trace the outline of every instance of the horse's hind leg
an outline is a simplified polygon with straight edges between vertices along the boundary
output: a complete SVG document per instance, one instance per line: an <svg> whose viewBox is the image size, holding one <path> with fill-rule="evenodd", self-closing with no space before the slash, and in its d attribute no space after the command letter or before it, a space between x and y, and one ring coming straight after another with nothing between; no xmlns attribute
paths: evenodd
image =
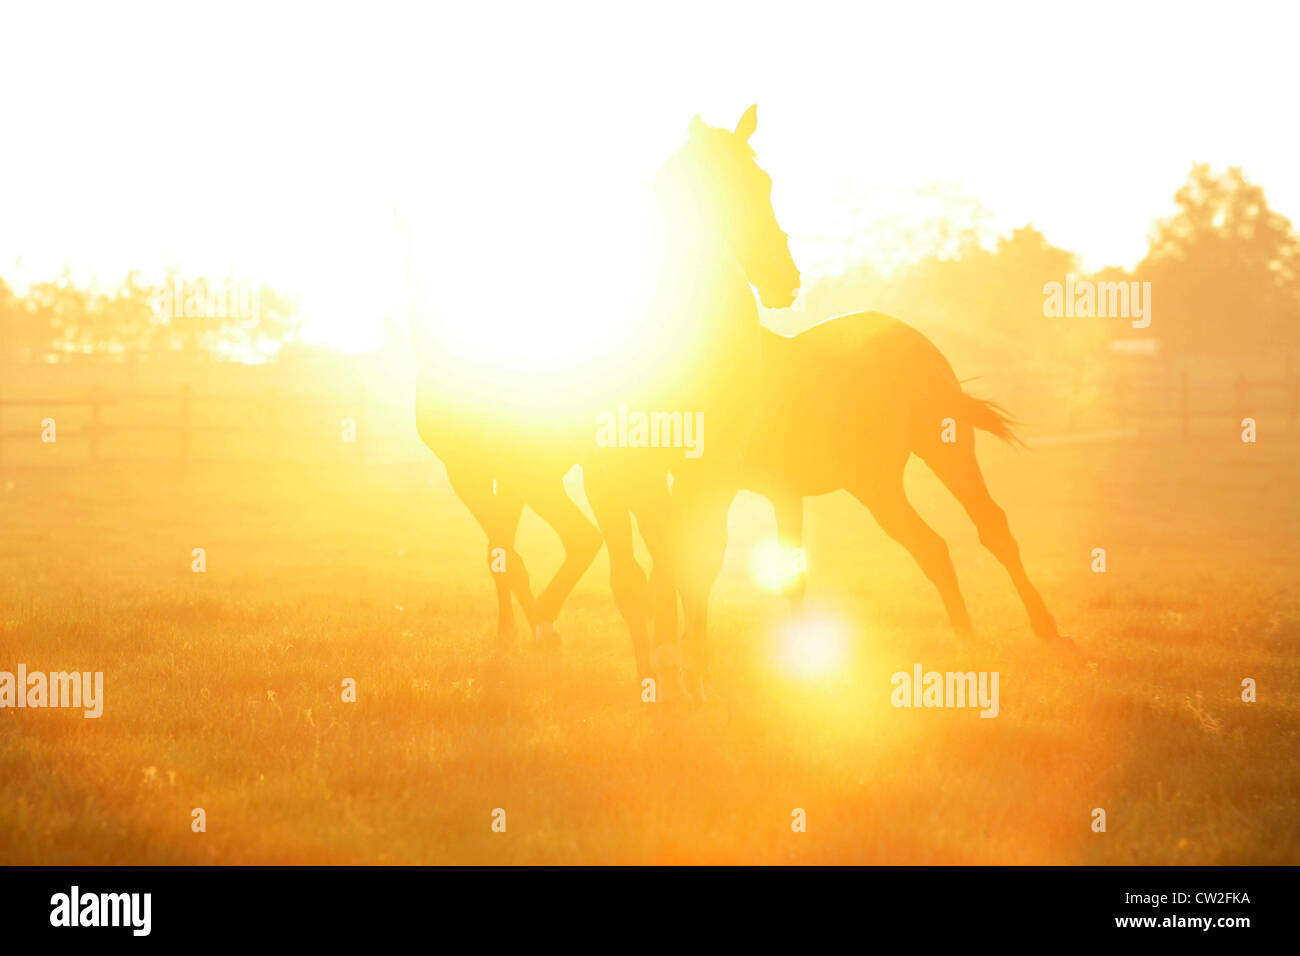
<svg viewBox="0 0 1300 956"><path fill-rule="evenodd" d="M976 526L981 541L1008 571L1029 618L1034 634L1046 640L1055 640L1060 637L1055 621L1037 590L1030 581L1022 563L1017 543L1011 534L1005 513L991 498L977 461L971 433L967 431L955 443L938 445L923 456L935 473L962 505Z"/></svg>
<svg viewBox="0 0 1300 956"><path fill-rule="evenodd" d="M947 545L941 537L923 521L905 496L902 465L887 471L877 471L868 479L852 486L848 489L869 508L883 531L906 548L911 553L923 572L938 589L954 631L961 637L972 638L973 632L968 612L959 588Z"/></svg>
<svg viewBox="0 0 1300 956"><path fill-rule="evenodd" d="M540 624L535 633L539 639L554 639L558 637L553 623L562 605L599 552L603 542L600 532L573 502L565 489L562 478L558 481L541 483L535 488L529 488L527 502L530 508L553 528L562 541L565 556L562 564L537 600L537 614Z"/></svg>

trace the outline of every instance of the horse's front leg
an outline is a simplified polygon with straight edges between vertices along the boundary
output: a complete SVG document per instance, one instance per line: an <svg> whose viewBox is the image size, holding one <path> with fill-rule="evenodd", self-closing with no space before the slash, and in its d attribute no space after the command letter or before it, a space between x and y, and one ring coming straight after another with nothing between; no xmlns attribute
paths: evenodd
<svg viewBox="0 0 1300 956"><path fill-rule="evenodd" d="M512 643L515 637L512 594L518 599L532 630L538 625L536 603L532 595L527 569L514 547L517 529L523 507L522 499L513 490L498 486L495 480L470 471L449 466L447 472L452 488L478 521L488 539L487 562L496 589L498 609L497 639L504 644Z"/></svg>
<svg viewBox="0 0 1300 956"><path fill-rule="evenodd" d="M728 539L727 521L729 508L736 490L714 483L682 491L676 533L679 546L678 573L684 620L682 643L683 659L683 682L690 693L703 701L713 698L707 642L708 605L712 587L722 566Z"/></svg>
<svg viewBox="0 0 1300 956"><path fill-rule="evenodd" d="M602 533L586 517L570 498L561 478L548 482L539 482L529 491L527 504L560 536L564 549L564 561L535 603L539 622L534 631L534 636L540 643L555 643L560 640L555 620L563 603L594 560L603 545Z"/></svg>

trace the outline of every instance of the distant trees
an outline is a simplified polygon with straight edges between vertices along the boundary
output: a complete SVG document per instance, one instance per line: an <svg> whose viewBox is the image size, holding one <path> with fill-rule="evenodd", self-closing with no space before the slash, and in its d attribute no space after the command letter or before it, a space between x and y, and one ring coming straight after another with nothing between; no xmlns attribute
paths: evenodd
<svg viewBox="0 0 1300 956"><path fill-rule="evenodd" d="M908 201L929 218L888 217L873 232L849 227L852 264L843 273L818 280L806 293L810 314L778 313L768 317L781 332L794 332L819 317L870 309L890 312L925 329L946 352L987 362L1008 360L1024 366L1075 363L1074 373L1115 338L1140 338L1175 356L1296 355L1300 348L1300 242L1290 221L1269 207L1263 188L1248 181L1236 166L1220 174L1197 164L1174 196L1175 213L1153 225L1147 254L1132 271L1111 267L1081 278L1106 283L1151 282L1151 326L1137 329L1124 319L1045 316L1044 286L1080 272L1076 255L1054 246L1030 224L998 237L987 228L988 216L978 202L953 189L924 190ZM29 286L21 295L0 278L0 361L146 360L178 354L215 359L274 356L297 337L298 319L293 301L269 288L236 290L242 296L254 292L253 302L231 300L228 282L167 276L162 286L151 286L133 272L111 291L79 288L67 271L56 278Z"/></svg>
<svg viewBox="0 0 1300 956"><path fill-rule="evenodd" d="M991 249L971 238L953 244L954 256L935 252L886 276L866 264L818 284L809 294L809 304L821 315L864 310L886 311L925 329L946 352L986 361L1006 359L1025 366L1045 357L1054 363L1070 351L1093 351L1110 333L1105 323L1045 319L1043 286L1046 281L1061 281L1078 267L1075 255L1050 244L1039 230L1027 225L995 240Z"/></svg>
<svg viewBox="0 0 1300 956"><path fill-rule="evenodd" d="M0 362L17 359L18 343L18 336L22 334L19 299L0 276Z"/></svg>
<svg viewBox="0 0 1300 956"><path fill-rule="evenodd" d="M888 311L922 327L953 354L994 360L1002 356L1019 364L1084 362L1114 339L1142 337L1158 345L1162 353L1175 356L1293 355L1300 347L1300 244L1289 220L1269 208L1263 189L1247 181L1238 167L1216 175L1207 165L1197 165L1175 195L1176 213L1153 224L1148 253L1133 271L1112 267L1085 276L1074 254L1051 245L1038 230L1028 225L991 241L970 229L887 275L865 262L815 284L806 297L817 317L867 309ZM1097 283L1150 282L1152 324L1142 330L1116 318L1052 318L1044 316L1044 284L1064 281L1069 274Z"/></svg>
<svg viewBox="0 0 1300 956"><path fill-rule="evenodd" d="M1154 224L1148 254L1134 271L1141 280L1151 281L1161 338L1180 354L1237 354L1296 349L1300 344L1300 244L1289 220L1270 208L1262 188L1246 180L1241 169L1235 166L1216 176L1207 165L1198 164L1175 196L1177 213Z"/></svg>
<svg viewBox="0 0 1300 956"><path fill-rule="evenodd" d="M21 296L0 278L0 361L144 361L177 354L203 359L241 359L253 355L270 357L295 338L299 321L290 298L267 287L249 288L207 279L185 280L170 274L161 286L147 285L136 272L129 273L116 288L105 291L79 288L68 271L54 279L35 283Z"/></svg>

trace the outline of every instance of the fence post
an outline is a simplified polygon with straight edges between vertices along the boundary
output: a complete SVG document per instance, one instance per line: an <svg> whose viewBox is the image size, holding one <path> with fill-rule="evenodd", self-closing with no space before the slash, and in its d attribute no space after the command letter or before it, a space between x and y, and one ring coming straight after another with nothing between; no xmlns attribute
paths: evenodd
<svg viewBox="0 0 1300 956"><path fill-rule="evenodd" d="M181 396L181 460L183 464L189 464L191 457L191 422L192 400L192 386L187 384L182 387Z"/></svg>
<svg viewBox="0 0 1300 956"><path fill-rule="evenodd" d="M90 457L92 462L98 462L100 458L100 448L102 421L101 414L103 387L95 384L92 388L90 402L92 410L92 417L90 431Z"/></svg>
<svg viewBox="0 0 1300 956"><path fill-rule="evenodd" d="M1181 372L1181 403L1182 435L1185 440L1189 435L1190 401L1189 372L1185 369Z"/></svg>

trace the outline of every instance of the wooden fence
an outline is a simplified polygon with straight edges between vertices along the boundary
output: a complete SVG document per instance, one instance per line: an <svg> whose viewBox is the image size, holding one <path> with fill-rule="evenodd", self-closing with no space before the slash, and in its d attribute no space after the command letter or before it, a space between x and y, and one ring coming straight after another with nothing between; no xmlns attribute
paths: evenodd
<svg viewBox="0 0 1300 956"><path fill-rule="evenodd" d="M132 437L148 449L135 460L172 460L185 465L197 459L287 459L299 452L305 461L319 456L323 445L336 442L345 457L364 464L369 448L381 443L410 452L418 446L409 404L384 411L375 408L365 387L351 391L348 396L289 393L277 388L222 393L198 391L188 385L164 391L115 390L100 386L64 394L21 396L0 394L0 466L35 463L34 452L45 442L46 419L53 419L54 445L70 440L85 449L75 460L60 454L59 461L100 463L122 457L113 453L114 440ZM199 412L204 408L225 411L225 422ZM14 417L28 417L23 427L15 427ZM240 447L252 453L243 457L231 450ZM116 417L113 412L134 412Z"/></svg>
<svg viewBox="0 0 1300 956"><path fill-rule="evenodd" d="M377 404L364 384L344 395L291 393L275 387L228 392L197 391L189 385L156 392L98 386L55 394L0 394L0 466L39 463L44 419L55 418L57 442L71 439L84 445L84 454L57 457L62 463L115 461L110 446L127 435L145 439L146 453L135 458L173 461L300 458L308 462L326 456L325 443L339 445L345 458L360 462L377 456L415 461L427 455L416 437L410 401L389 394ZM1092 388L1101 397L1080 398L1077 382L1007 382L1001 395L981 395L1007 403L1015 416L1046 436L1100 428L1135 429L1154 434L1193 436L1198 422L1266 416L1271 425L1294 433L1300 423L1300 380L1209 379L1196 381L1185 371L1178 377L1158 379L1114 378ZM202 409L243 410L234 420L216 421L198 412ZM339 433L345 418L355 422L356 438L350 442ZM114 411L135 410L134 419L114 420ZM30 415L20 428L13 418ZM82 410L70 417L61 413L64 409Z"/></svg>
<svg viewBox="0 0 1300 956"><path fill-rule="evenodd" d="M1234 379L1205 379L1194 382L1188 371L1182 371L1176 380L1157 380L1117 377L1107 385L1111 400L1106 403L1120 428L1142 425L1150 427L1157 419L1176 423L1181 437L1191 437L1193 422L1213 416L1230 416L1240 422L1244 417L1277 416L1289 434L1294 432L1300 419L1300 379L1268 380L1250 379L1242 373Z"/></svg>

